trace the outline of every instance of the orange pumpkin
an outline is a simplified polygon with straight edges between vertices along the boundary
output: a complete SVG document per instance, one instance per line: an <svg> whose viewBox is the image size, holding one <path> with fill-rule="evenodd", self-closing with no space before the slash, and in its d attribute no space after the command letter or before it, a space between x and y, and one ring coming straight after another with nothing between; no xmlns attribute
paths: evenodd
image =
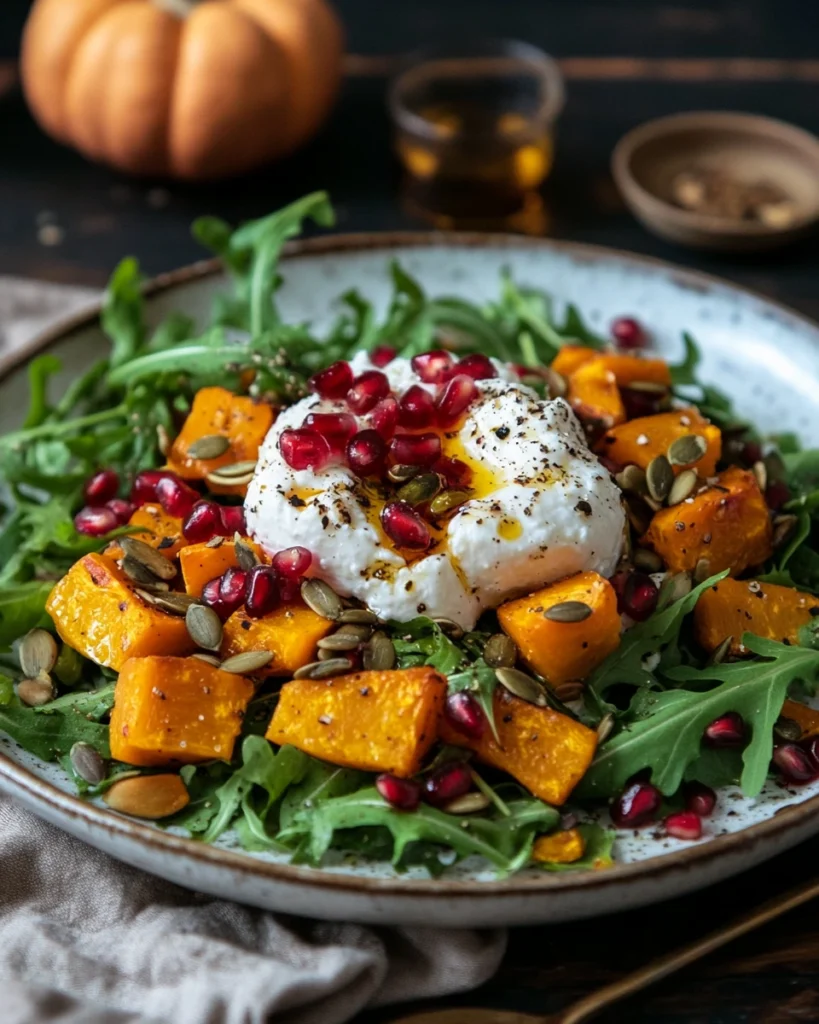
<svg viewBox="0 0 819 1024"><path fill-rule="evenodd" d="M108 163L130 173L201 180L231 176L288 153L312 136L328 112L339 83L343 41L339 20L324 0L35 0L24 34L21 61L23 86L33 114L46 131L95 160Z"/></svg>

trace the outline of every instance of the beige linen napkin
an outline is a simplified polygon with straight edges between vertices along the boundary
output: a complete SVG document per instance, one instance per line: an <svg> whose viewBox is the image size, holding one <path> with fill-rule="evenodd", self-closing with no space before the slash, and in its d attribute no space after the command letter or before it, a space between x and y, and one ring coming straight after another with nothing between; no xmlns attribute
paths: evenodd
<svg viewBox="0 0 819 1024"><path fill-rule="evenodd" d="M495 973L505 949L505 932L410 928L395 929L322 922L276 915L185 890L118 862L37 819L5 797L0 797L0 1020L5 1024L331 1024L347 1021L365 1006L416 999L471 989ZM0 278L0 362L57 316L76 310L93 298L93 292Z"/></svg>

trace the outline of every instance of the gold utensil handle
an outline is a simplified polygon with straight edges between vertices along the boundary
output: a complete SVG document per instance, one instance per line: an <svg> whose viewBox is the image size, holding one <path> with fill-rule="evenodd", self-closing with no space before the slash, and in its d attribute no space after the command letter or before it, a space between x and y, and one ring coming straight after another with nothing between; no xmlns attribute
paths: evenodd
<svg viewBox="0 0 819 1024"><path fill-rule="evenodd" d="M580 1024L616 1002L633 994L692 963L733 940L748 933L795 908L811 901L819 895L819 880L812 880L772 899L707 935L652 961L648 964L615 982L597 990L548 1020L561 1024Z"/></svg>

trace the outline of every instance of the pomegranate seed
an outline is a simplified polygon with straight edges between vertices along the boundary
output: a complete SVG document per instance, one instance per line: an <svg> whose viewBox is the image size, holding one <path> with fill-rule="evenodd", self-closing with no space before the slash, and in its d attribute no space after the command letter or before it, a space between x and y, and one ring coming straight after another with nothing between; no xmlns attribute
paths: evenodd
<svg viewBox="0 0 819 1024"><path fill-rule="evenodd" d="M497 371L491 362L489 358L481 354L474 354L465 357L459 360L455 368L456 373L461 374L465 374L475 380L480 380L493 378L497 377Z"/></svg>
<svg viewBox="0 0 819 1024"><path fill-rule="evenodd" d="M278 574L272 565L256 565L247 573L247 596L245 602L245 608L248 615L254 618L259 618L274 610L279 603L280 593L278 582Z"/></svg>
<svg viewBox="0 0 819 1024"><path fill-rule="evenodd" d="M625 350L634 350L644 348L647 344L647 338L641 326L637 320L631 317L620 317L613 321L610 328L611 333L617 344L618 348Z"/></svg>
<svg viewBox="0 0 819 1024"><path fill-rule="evenodd" d="M441 806L471 790L473 783L471 772L468 766L463 762L456 762L443 766L426 780L424 786L424 799L435 806Z"/></svg>
<svg viewBox="0 0 819 1024"><path fill-rule="evenodd" d="M473 696L465 691L460 691L447 697L444 709L444 714L452 728L458 732L472 739L481 739L486 727L486 718L481 708Z"/></svg>
<svg viewBox="0 0 819 1024"><path fill-rule="evenodd" d="M619 828L636 828L653 821L660 806L662 797L658 789L649 782L640 780L629 783L623 793L610 805L610 815L615 826Z"/></svg>
<svg viewBox="0 0 819 1024"><path fill-rule="evenodd" d="M276 570L287 578L295 580L300 579L309 568L312 562L312 554L307 548L295 546L280 551L273 556L272 563Z"/></svg>
<svg viewBox="0 0 819 1024"><path fill-rule="evenodd" d="M686 809L695 813L701 817L709 817L712 813L717 801L717 794L713 789L699 782L692 781L685 784L683 790Z"/></svg>
<svg viewBox="0 0 819 1024"><path fill-rule="evenodd" d="M357 430L357 424L355 419L350 413L309 413L305 419L303 428L314 431L323 437L328 444L333 455L342 455L348 441Z"/></svg>
<svg viewBox="0 0 819 1024"><path fill-rule="evenodd" d="M222 526L222 520L219 506L212 502L206 501L200 501L191 511L183 522L182 531L186 540L193 544L207 542L217 535L221 534Z"/></svg>
<svg viewBox="0 0 819 1024"><path fill-rule="evenodd" d="M202 591L202 600L206 605L210 607L225 621L229 616L230 612L221 600L220 593L222 578L221 576L217 576L206 583Z"/></svg>
<svg viewBox="0 0 819 1024"><path fill-rule="evenodd" d="M784 743L774 747L772 760L774 764L788 782L797 783L803 783L815 777L817 773L817 766L805 751L794 743Z"/></svg>
<svg viewBox="0 0 819 1024"><path fill-rule="evenodd" d="M714 747L733 747L743 745L745 738L745 724L741 716L735 712L728 712L715 720L705 729L703 737L707 745Z"/></svg>
<svg viewBox="0 0 819 1024"><path fill-rule="evenodd" d="M749 467L762 460L763 456L760 444L754 441L747 441L742 445L741 455L742 461Z"/></svg>
<svg viewBox="0 0 819 1024"><path fill-rule="evenodd" d="M130 495L132 503L136 506L140 506L146 503L157 501L156 487L160 480L168 476L169 472L162 470L146 470L139 473L135 478Z"/></svg>
<svg viewBox="0 0 819 1024"><path fill-rule="evenodd" d="M346 453L347 463L355 474L362 477L377 475L382 473L386 459L387 449L386 443L376 430L369 429L361 431L348 442Z"/></svg>
<svg viewBox="0 0 819 1024"><path fill-rule="evenodd" d="M114 511L106 506L86 506L78 512L74 518L74 525L77 532L88 536L97 537L106 535L117 528L120 523Z"/></svg>
<svg viewBox="0 0 819 1024"><path fill-rule="evenodd" d="M652 415L659 413L660 409L661 396L627 388L621 388L620 393L627 419L634 419Z"/></svg>
<svg viewBox="0 0 819 1024"><path fill-rule="evenodd" d="M84 497L87 505L96 506L104 505L110 500L116 497L119 487L119 476L114 470L106 469L96 473L86 482L84 490Z"/></svg>
<svg viewBox="0 0 819 1024"><path fill-rule="evenodd" d="M808 739L808 740L801 743L811 761L817 766L817 770L819 770L819 736Z"/></svg>
<svg viewBox="0 0 819 1024"><path fill-rule="evenodd" d="M280 577L279 584L280 600L282 604L291 604L300 599L300 580L289 579L286 577Z"/></svg>
<svg viewBox="0 0 819 1024"><path fill-rule="evenodd" d="M352 385L354 379L352 370L349 364L343 361L338 361L312 376L308 382L309 389L316 393L323 399L343 399Z"/></svg>
<svg viewBox="0 0 819 1024"><path fill-rule="evenodd" d="M248 587L248 572L237 567L229 567L221 577L219 588L219 600L229 614L236 610L246 599Z"/></svg>
<svg viewBox="0 0 819 1024"><path fill-rule="evenodd" d="M470 377L464 374L457 374L444 385L436 400L437 418L439 426L448 427L454 425L469 406L479 395L475 381Z"/></svg>
<svg viewBox="0 0 819 1024"><path fill-rule="evenodd" d="M396 399L391 395L377 403L370 414L369 421L371 426L386 442L393 437L399 417L399 407Z"/></svg>
<svg viewBox="0 0 819 1024"><path fill-rule="evenodd" d="M666 832L669 836L682 840L691 841L701 838L702 832L702 823L698 814L691 810L669 814L664 821Z"/></svg>
<svg viewBox="0 0 819 1024"><path fill-rule="evenodd" d="M295 470L320 469L324 467L331 458L331 449L328 441L315 430L302 428L301 429L285 429L280 436L278 444L282 456L287 464Z"/></svg>
<svg viewBox="0 0 819 1024"><path fill-rule="evenodd" d="M359 415L370 411L378 402L390 395L390 386L387 377L378 370L370 370L362 373L354 380L346 395L346 401L351 410Z"/></svg>
<svg viewBox="0 0 819 1024"><path fill-rule="evenodd" d="M381 523L387 535L400 547L415 550L424 550L430 546L432 539L427 523L413 509L408 503L401 501L394 501L385 505L381 513Z"/></svg>
<svg viewBox="0 0 819 1024"><path fill-rule="evenodd" d="M657 586L649 576L640 572L624 572L616 574L610 581L618 597L618 609L621 614L627 615L635 621L641 622L648 618L656 609L659 593Z"/></svg>
<svg viewBox="0 0 819 1024"><path fill-rule="evenodd" d="M247 532L247 528L244 514L244 510L242 506L222 506L218 506L221 523L221 531L224 536L232 537L237 533L244 537Z"/></svg>
<svg viewBox="0 0 819 1024"><path fill-rule="evenodd" d="M432 464L432 469L445 478L448 487L459 488L468 487L471 483L473 475L472 469L460 459L443 456Z"/></svg>
<svg viewBox="0 0 819 1024"><path fill-rule="evenodd" d="M399 435L393 438L389 450L390 459L395 464L427 466L432 464L441 457L441 440L439 435L432 433L426 433L418 435Z"/></svg>
<svg viewBox="0 0 819 1024"><path fill-rule="evenodd" d="M411 361L412 368L423 382L431 384L441 384L447 380L453 367L453 358L448 352L438 350L414 356Z"/></svg>
<svg viewBox="0 0 819 1024"><path fill-rule="evenodd" d="M156 484L156 497L167 514L182 519L189 515L196 503L202 499L200 494L177 477L171 474L167 474Z"/></svg>
<svg viewBox="0 0 819 1024"><path fill-rule="evenodd" d="M397 351L394 347L387 345L380 345L375 347L370 355L371 362L378 368L382 368L390 363L397 356Z"/></svg>
<svg viewBox="0 0 819 1024"><path fill-rule="evenodd" d="M778 511L786 503L790 500L791 495L790 490L786 484L782 481L774 480L768 486L765 492L765 500L768 507L774 511Z"/></svg>
<svg viewBox="0 0 819 1024"><path fill-rule="evenodd" d="M434 398L429 392L419 385L412 385L403 395L399 404L399 422L404 428L419 429L429 426L434 422L436 410Z"/></svg>
<svg viewBox="0 0 819 1024"><path fill-rule="evenodd" d="M119 498L113 498L105 503L105 507L113 511L120 525L124 525L128 523L134 511L134 506L129 501Z"/></svg>
<svg viewBox="0 0 819 1024"><path fill-rule="evenodd" d="M402 779L390 774L384 773L377 777L375 783L377 790L384 800L396 809L408 811L416 809L420 801L420 785L412 780Z"/></svg>

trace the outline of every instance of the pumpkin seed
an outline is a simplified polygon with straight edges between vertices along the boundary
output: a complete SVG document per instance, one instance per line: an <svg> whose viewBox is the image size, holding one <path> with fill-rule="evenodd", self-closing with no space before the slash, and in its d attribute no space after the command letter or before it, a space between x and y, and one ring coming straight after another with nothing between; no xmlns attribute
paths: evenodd
<svg viewBox="0 0 819 1024"><path fill-rule="evenodd" d="M694 434L688 434L680 437L671 443L667 451L668 460L672 465L687 466L697 462L706 454L708 446L706 439L700 435Z"/></svg>
<svg viewBox="0 0 819 1024"><path fill-rule="evenodd" d="M230 440L224 435L214 434L200 437L189 446L187 453L189 458L207 461L218 458L225 454L230 449Z"/></svg>
<svg viewBox="0 0 819 1024"><path fill-rule="evenodd" d="M773 521L773 536L772 540L774 549L778 549L789 539L795 528L798 522L798 517L791 514L785 514L776 517Z"/></svg>
<svg viewBox="0 0 819 1024"><path fill-rule="evenodd" d="M350 651L356 649L362 642L362 638L355 634L343 631L340 631L319 640L317 645L320 650L341 651Z"/></svg>
<svg viewBox="0 0 819 1024"><path fill-rule="evenodd" d="M691 574L687 572L681 572L666 578L662 583L658 599L657 610L661 610L685 597L692 590L692 581Z"/></svg>
<svg viewBox="0 0 819 1024"><path fill-rule="evenodd" d="M217 668L221 668L221 661L217 656L200 651L198 651L191 655L193 657L205 663Z"/></svg>
<svg viewBox="0 0 819 1024"><path fill-rule="evenodd" d="M729 653L733 639L732 635L723 639L707 660L707 665L717 665L724 662Z"/></svg>
<svg viewBox="0 0 819 1024"><path fill-rule="evenodd" d="M634 464L629 464L619 473L615 475L615 480L622 490L642 496L646 494L647 490L646 483L646 474L643 469Z"/></svg>
<svg viewBox="0 0 819 1024"><path fill-rule="evenodd" d="M614 725L614 716L610 712L603 717L597 727L597 740L598 744L602 744L612 732Z"/></svg>
<svg viewBox="0 0 819 1024"><path fill-rule="evenodd" d="M578 699L582 696L584 689L584 684L581 682L568 682L553 688L554 696L560 701L564 703L570 703Z"/></svg>
<svg viewBox="0 0 819 1024"><path fill-rule="evenodd" d="M234 549L238 566L243 570L248 571L254 568L260 562L254 550L238 536L234 540Z"/></svg>
<svg viewBox="0 0 819 1024"><path fill-rule="evenodd" d="M404 501L413 506L425 503L432 500L441 490L441 480L437 473L421 473L405 484L398 490L397 495L398 499Z"/></svg>
<svg viewBox="0 0 819 1024"><path fill-rule="evenodd" d="M376 625L378 622L378 617L368 609L360 608L348 608L343 611L339 617L338 621L342 623L350 624Z"/></svg>
<svg viewBox="0 0 819 1024"><path fill-rule="evenodd" d="M223 536L216 535L208 540L206 543L206 547L210 549L217 549L222 546L225 540Z"/></svg>
<svg viewBox="0 0 819 1024"><path fill-rule="evenodd" d="M759 488L763 493L767 490L768 474L766 464L762 461L758 461L752 466L752 471L756 479Z"/></svg>
<svg viewBox="0 0 819 1024"><path fill-rule="evenodd" d="M33 678L50 673L53 669L57 660L59 652L57 644L53 636L47 631L43 629L34 629L25 635L19 646L18 654L21 667L25 676Z"/></svg>
<svg viewBox="0 0 819 1024"><path fill-rule="evenodd" d="M52 701L55 697L55 692L53 684L49 676L44 674L36 678L28 678L23 680L18 684L17 693L20 700L26 705L32 707L42 706Z"/></svg>
<svg viewBox="0 0 819 1024"><path fill-rule="evenodd" d="M223 471L231 467L223 467L225 468L206 474L205 480L213 486L231 487L238 486L245 486L251 482L254 476L254 470L249 470L245 469L242 473L230 473ZM246 465L237 463L236 465ZM253 465L255 470L255 462Z"/></svg>
<svg viewBox="0 0 819 1024"><path fill-rule="evenodd" d="M670 507L681 503L691 496L696 488L698 483L698 477L696 471L689 469L684 469L675 479L669 491L667 499L667 503Z"/></svg>
<svg viewBox="0 0 819 1024"><path fill-rule="evenodd" d="M461 639L464 635L465 630L455 621L445 617L436 617L432 619L444 633L455 640Z"/></svg>
<svg viewBox="0 0 819 1024"><path fill-rule="evenodd" d="M274 656L272 652L260 650L248 651L230 657L221 663L220 667L225 671L237 674L250 674L266 666L272 661Z"/></svg>
<svg viewBox="0 0 819 1024"><path fill-rule="evenodd" d="M210 475L219 475L228 478L242 477L255 471L257 463L257 460L245 460L228 464L220 467Z"/></svg>
<svg viewBox="0 0 819 1024"><path fill-rule="evenodd" d="M547 392L550 399L565 397L568 391L568 384L566 379L563 375L551 368L547 368L544 375L545 377Z"/></svg>
<svg viewBox="0 0 819 1024"><path fill-rule="evenodd" d="M653 381L644 380L646 381L632 381L626 385L627 389L640 392L647 394L662 395L666 393L668 389L666 385Z"/></svg>
<svg viewBox="0 0 819 1024"><path fill-rule="evenodd" d="M520 379L520 383L540 393L540 389L545 387L546 395L547 398L555 398L562 397L556 394L554 396L549 392L548 383L543 375L534 373L526 373Z"/></svg>
<svg viewBox="0 0 819 1024"><path fill-rule="evenodd" d="M387 477L391 482L401 484L405 483L417 476L421 471L421 467L415 465L405 464L399 464L391 467L387 472Z"/></svg>
<svg viewBox="0 0 819 1024"><path fill-rule="evenodd" d="M446 490L436 496L430 503L430 513L434 516L441 516L453 511L470 499L470 495L466 490Z"/></svg>
<svg viewBox="0 0 819 1024"><path fill-rule="evenodd" d="M333 659L339 657L338 653L330 650L320 649L317 652L317 661L325 661Z"/></svg>
<svg viewBox="0 0 819 1024"><path fill-rule="evenodd" d="M703 557L698 560L693 571L693 582L698 584L709 578L711 574L711 564L708 558Z"/></svg>
<svg viewBox="0 0 819 1024"><path fill-rule="evenodd" d="M174 593L151 592L138 587L135 592L146 603L167 613L182 616L186 616L189 606L200 603L199 599L186 594Z"/></svg>
<svg viewBox="0 0 819 1024"><path fill-rule="evenodd" d="M61 683L67 686L73 686L80 681L83 667L83 658L76 650L63 642L60 648L60 653L53 667L53 673Z"/></svg>
<svg viewBox="0 0 819 1024"><path fill-rule="evenodd" d="M798 722L785 716L780 716L775 723L774 728L774 733L780 738L789 742L796 742L801 740L802 730Z"/></svg>
<svg viewBox="0 0 819 1024"><path fill-rule="evenodd" d="M638 536L642 536L649 528L651 521L651 512L648 508L644 500L631 493L625 493L625 504L627 516L630 524Z"/></svg>
<svg viewBox="0 0 819 1024"><path fill-rule="evenodd" d="M167 430L162 423L156 425L157 446L160 452L163 456L167 456L172 445L170 437Z"/></svg>
<svg viewBox="0 0 819 1024"><path fill-rule="evenodd" d="M650 549L643 548L639 548L634 552L633 559L634 568L646 573L657 573L663 571L663 562L661 558L657 553Z"/></svg>
<svg viewBox="0 0 819 1024"><path fill-rule="evenodd" d="M126 556L142 564L156 578L167 581L173 579L177 573L176 566L167 558L150 545L131 536L125 536L120 539L121 546Z"/></svg>
<svg viewBox="0 0 819 1024"><path fill-rule="evenodd" d="M518 654L517 646L510 636L504 633L493 634L487 641L483 653L484 661L493 668L506 668L514 666L517 660Z"/></svg>
<svg viewBox="0 0 819 1024"><path fill-rule="evenodd" d="M90 744L80 741L73 744L69 753L69 758L74 772L84 781L92 785L99 785L107 777L107 765L103 758Z"/></svg>
<svg viewBox="0 0 819 1024"><path fill-rule="evenodd" d="M379 671L388 671L394 667L396 659L396 652L393 643L385 633L379 631L373 634L363 652L363 666L366 670Z"/></svg>
<svg viewBox="0 0 819 1024"><path fill-rule="evenodd" d="M299 679L303 678L317 680L345 674L353 667L351 659L338 657L323 661L317 661L303 666L293 673L293 679Z"/></svg>
<svg viewBox="0 0 819 1024"><path fill-rule="evenodd" d="M510 667L501 667L496 669L496 678L504 688L515 696L529 703L542 707L548 704L544 687L529 675L517 669Z"/></svg>
<svg viewBox="0 0 819 1024"><path fill-rule="evenodd" d="M304 601L316 614L331 620L338 620L344 611L341 600L328 584L321 580L312 578L303 581L300 588L301 597Z"/></svg>
<svg viewBox="0 0 819 1024"><path fill-rule="evenodd" d="M200 647L206 650L218 651L222 643L223 631L222 623L216 612L210 607L200 604L192 604L187 610L185 618L187 631L193 641Z"/></svg>
<svg viewBox="0 0 819 1024"><path fill-rule="evenodd" d="M156 576L152 573L150 569L141 562L129 555L125 555L121 563L123 572L133 581L140 584L152 585L159 582Z"/></svg>
<svg viewBox="0 0 819 1024"><path fill-rule="evenodd" d="M666 499L674 482L674 475L669 461L664 455L660 455L651 460L646 470L646 483L649 495L656 501L661 503Z"/></svg>
<svg viewBox="0 0 819 1024"><path fill-rule="evenodd" d="M547 609L543 614L545 618L551 621L563 623L573 623L582 622L592 615L593 609L585 602L572 600L558 603Z"/></svg>
<svg viewBox="0 0 819 1024"><path fill-rule="evenodd" d="M489 798L484 794L480 792L471 792L462 795L451 800L441 808L447 813L458 815L465 815L479 812L487 808L491 802Z"/></svg>
<svg viewBox="0 0 819 1024"><path fill-rule="evenodd" d="M178 775L160 774L156 775L140 775L119 780L112 785L103 796L104 802L115 811L136 817L154 820L170 816L188 804L189 796L185 787Z"/></svg>

